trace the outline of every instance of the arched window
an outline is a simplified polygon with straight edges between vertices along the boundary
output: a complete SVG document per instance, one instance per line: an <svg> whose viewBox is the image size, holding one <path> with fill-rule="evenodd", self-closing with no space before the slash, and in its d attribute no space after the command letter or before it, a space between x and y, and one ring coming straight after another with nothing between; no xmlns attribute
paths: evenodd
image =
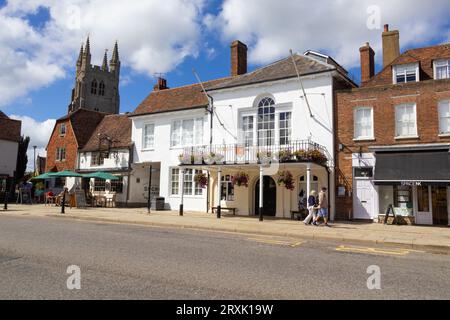
<svg viewBox="0 0 450 320"><path fill-rule="evenodd" d="M94 79L91 84L91 94L95 94L93 95L97 94L97 92L98 84L96 80Z"/></svg>
<svg viewBox="0 0 450 320"><path fill-rule="evenodd" d="M260 146L269 146L275 144L275 101L269 97L265 97L259 102L258 107L258 122L257 126L258 144Z"/></svg>
<svg viewBox="0 0 450 320"><path fill-rule="evenodd" d="M103 81L101 81L99 87L99 94L100 96L104 96L105 94L105 85Z"/></svg>

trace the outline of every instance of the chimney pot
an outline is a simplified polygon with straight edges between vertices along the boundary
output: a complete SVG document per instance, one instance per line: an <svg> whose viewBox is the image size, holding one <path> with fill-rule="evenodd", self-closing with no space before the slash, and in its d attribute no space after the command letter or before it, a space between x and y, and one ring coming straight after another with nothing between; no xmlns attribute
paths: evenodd
<svg viewBox="0 0 450 320"><path fill-rule="evenodd" d="M389 32L389 24L385 24L384 27L384 32Z"/></svg>
<svg viewBox="0 0 450 320"><path fill-rule="evenodd" d="M243 43L239 41L234 41L231 45L231 74L232 76L236 76L241 75L247 73L247 53L248 49L246 45Z"/></svg>
<svg viewBox="0 0 450 320"><path fill-rule="evenodd" d="M168 89L167 84L167 80L161 77L158 77L157 84L155 84L154 89L154 91L158 91Z"/></svg>

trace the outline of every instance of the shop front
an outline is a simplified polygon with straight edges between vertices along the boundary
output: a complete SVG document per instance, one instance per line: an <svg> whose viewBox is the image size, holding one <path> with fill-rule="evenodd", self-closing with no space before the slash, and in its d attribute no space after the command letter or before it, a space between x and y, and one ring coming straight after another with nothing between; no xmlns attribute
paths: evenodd
<svg viewBox="0 0 450 320"><path fill-rule="evenodd" d="M380 217L386 213L389 207L393 206L396 215L405 223L420 225L433 225L448 226L450 221L450 160L449 147L439 149L417 149L411 148L407 150L376 150L375 155L376 161L374 182L377 187Z"/></svg>

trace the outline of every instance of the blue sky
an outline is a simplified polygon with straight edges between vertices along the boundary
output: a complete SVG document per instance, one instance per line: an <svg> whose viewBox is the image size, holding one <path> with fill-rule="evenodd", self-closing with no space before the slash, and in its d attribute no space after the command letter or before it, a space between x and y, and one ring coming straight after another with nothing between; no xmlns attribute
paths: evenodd
<svg viewBox="0 0 450 320"><path fill-rule="evenodd" d="M249 70L254 69L287 56L290 48L300 53L310 49L329 54L350 71L355 80L359 82L359 47L368 40L376 52L377 68L381 61L381 34L383 25L388 22L392 29L400 29L402 50L448 42L450 38L449 26L450 6L447 0L412 1L362 0L323 1L312 3L306 0L164 0L129 0L126 6L119 0L0 0L0 62L0 110L23 121L23 133L31 136L33 145L38 145L40 155L45 153L45 147L55 119L64 115L70 102L71 91L74 84L74 68L80 45L90 33L94 64L100 64L105 48L112 49L114 42L118 39L122 65L120 93L121 97L121 112L132 111L153 89L155 73L163 73L171 88L196 82L191 69L195 68L203 80L227 76L230 70L229 45L232 40L240 39L249 45Z"/></svg>

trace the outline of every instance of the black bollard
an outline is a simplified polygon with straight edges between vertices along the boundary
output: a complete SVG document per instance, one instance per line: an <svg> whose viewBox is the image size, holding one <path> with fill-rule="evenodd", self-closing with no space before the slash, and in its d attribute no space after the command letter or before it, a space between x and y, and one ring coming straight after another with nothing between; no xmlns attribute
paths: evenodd
<svg viewBox="0 0 450 320"><path fill-rule="evenodd" d="M62 202L61 207L61 214L65 214L65 207L66 193L66 189L64 189Z"/></svg>

